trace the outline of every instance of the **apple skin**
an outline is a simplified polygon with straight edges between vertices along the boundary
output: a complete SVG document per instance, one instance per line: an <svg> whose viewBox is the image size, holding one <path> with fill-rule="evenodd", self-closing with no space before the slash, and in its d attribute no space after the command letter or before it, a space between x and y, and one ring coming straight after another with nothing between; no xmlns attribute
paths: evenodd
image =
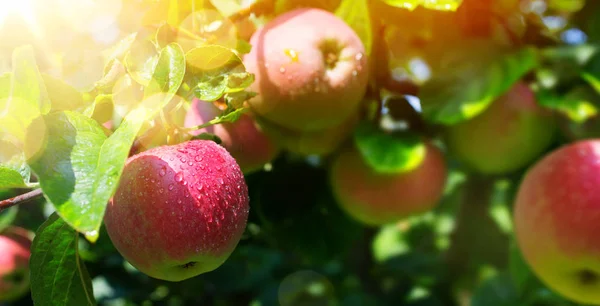
<svg viewBox="0 0 600 306"><path fill-rule="evenodd" d="M514 212L515 236L524 258L535 274L549 287L564 296L579 303L599 305L600 301L600 239L598 235L600 231L600 192L598 188L600 184L600 139L575 142L564 146L549 153L529 169L519 187L515 201Z"/></svg>
<svg viewBox="0 0 600 306"><path fill-rule="evenodd" d="M255 122L250 113L245 113L236 121L232 123L228 122L210 126L200 130L193 131L191 134L195 136L204 133L216 134L222 141L221 145L226 148L235 159L242 170L246 175L261 169L267 163L268 163L278 156L279 149L270 138L265 135L261 129ZM185 127L191 127L203 124L213 119L221 113L220 109L212 103L194 99L191 104L185 118Z"/></svg>
<svg viewBox="0 0 600 306"><path fill-rule="evenodd" d="M4 230L0 235L0 301L13 301L22 297L29 292L30 286L29 261L31 253L32 233L25 229L12 226Z"/></svg>
<svg viewBox="0 0 600 306"><path fill-rule="evenodd" d="M354 149L345 150L334 159L330 173L330 181L333 192L341 208L355 219L367 225L376 226L395 222L409 216L425 212L436 206L443 194L446 182L447 172L447 167L442 153L431 144L427 144L426 155L421 164L414 169L407 172L395 174L382 174L376 172L366 164L358 150Z"/></svg>
<svg viewBox="0 0 600 306"><path fill-rule="evenodd" d="M223 147L210 140L193 140L175 145L157 147L133 156L127 160L117 191L109 203L104 220L107 231L115 247L128 262L140 271L154 278L175 282L184 280L218 268L229 256L238 243L245 228L249 211L248 191L243 174L235 160Z"/></svg>
<svg viewBox="0 0 600 306"><path fill-rule="evenodd" d="M344 141L349 137L360 118L358 113L354 114L339 125L316 131L299 131L291 130L270 122L257 116L257 121L261 126L265 133L267 135L276 142L279 147L289 152L305 156L312 155L326 156L332 153L341 146Z"/></svg>
<svg viewBox="0 0 600 306"><path fill-rule="evenodd" d="M311 8L300 8L280 15L255 32L250 41L252 48L251 52L244 55L243 60L247 71L255 74L255 82L248 88L258 94L248 102L254 112L275 124L288 129L298 131L314 131L339 126L353 113L357 111L366 91L368 80L368 69L364 46L357 34L343 21L328 11Z"/></svg>
<svg viewBox="0 0 600 306"><path fill-rule="evenodd" d="M524 82L518 82L506 93L493 102L489 107L480 114L471 119L456 125L449 126L446 131L446 141L449 152L470 169L481 174L497 175L510 173L526 166L540 156L549 146L553 140L556 129L554 117L537 105L533 91Z"/></svg>

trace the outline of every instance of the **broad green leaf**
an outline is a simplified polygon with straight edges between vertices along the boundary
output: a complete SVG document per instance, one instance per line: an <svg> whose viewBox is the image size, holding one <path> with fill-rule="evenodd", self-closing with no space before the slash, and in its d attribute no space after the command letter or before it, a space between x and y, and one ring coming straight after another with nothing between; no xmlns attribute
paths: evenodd
<svg viewBox="0 0 600 306"><path fill-rule="evenodd" d="M148 86L151 80L158 62L159 54L156 49L156 47L150 40L142 40L134 42L129 51L124 58L124 65L132 79L144 86Z"/></svg>
<svg viewBox="0 0 600 306"><path fill-rule="evenodd" d="M94 102L90 106L90 107L85 110L84 114L89 117L93 118L95 120L100 123L106 122L111 119L114 111L113 95L100 94L95 97Z"/></svg>
<svg viewBox="0 0 600 306"><path fill-rule="evenodd" d="M363 158L368 165L378 173L400 173L409 171L420 165L424 158L426 153L426 148L420 137L416 135L408 133L404 133L400 135L393 135L384 132L368 122L363 122L357 126L354 135L354 141Z"/></svg>
<svg viewBox="0 0 600 306"><path fill-rule="evenodd" d="M25 137L25 132L32 121L37 117L50 111L50 101L44 83L38 70L32 46L18 47L14 50L12 60L13 69L11 79L10 96L6 99L0 99L0 130L15 137L20 141L23 141Z"/></svg>
<svg viewBox="0 0 600 306"><path fill-rule="evenodd" d="M70 85L63 81L50 75L42 73L42 75L48 94L50 100L52 104L51 111L53 112L69 110L76 110L86 106L83 97L80 92Z"/></svg>
<svg viewBox="0 0 600 306"><path fill-rule="evenodd" d="M55 213L54 213L40 226L33 241L30 261L31 277L31 295L36 306L64 306L71 305L75 306L96 305L90 276L85 265L78 254L78 233L74 230Z"/></svg>
<svg viewBox="0 0 600 306"><path fill-rule="evenodd" d="M11 188L17 188L26 187L23 178L19 172L10 168L0 165L0 189Z"/></svg>
<svg viewBox="0 0 600 306"><path fill-rule="evenodd" d="M583 68L582 74L582 78L588 82L599 94L600 92L600 52L596 52L586 64Z"/></svg>
<svg viewBox="0 0 600 306"><path fill-rule="evenodd" d="M495 99L505 93L520 79L537 65L537 54L534 48L526 48L515 51L497 50L500 48L484 43L475 42L471 44L462 46L460 50L450 51L459 53L449 53L456 58L451 59L442 72L434 76L422 86L420 97L424 118L431 123L450 125L458 123L469 119L484 111Z"/></svg>
<svg viewBox="0 0 600 306"><path fill-rule="evenodd" d="M509 275L505 273L502 273L484 282L475 292L472 298L471 303L472 306L507 306L520 305L520 299Z"/></svg>
<svg viewBox="0 0 600 306"><path fill-rule="evenodd" d="M368 0L343 0L340 5L335 11L335 15L343 20L357 33L364 45L367 55L371 54L373 39L372 24L369 13Z"/></svg>
<svg viewBox="0 0 600 306"><path fill-rule="evenodd" d="M568 93L561 96L548 90L541 89L536 92L537 101L543 106L560 112L576 123L581 123L593 117L597 116L600 103L600 96L591 88L586 86L582 86L576 88Z"/></svg>
<svg viewBox="0 0 600 306"><path fill-rule="evenodd" d="M184 52L179 45L172 43L163 48L160 53L157 64L153 72L152 78L149 83L144 92L145 98L158 93L165 93L166 102L170 101L178 90L184 78L186 65Z"/></svg>
<svg viewBox="0 0 600 306"><path fill-rule="evenodd" d="M231 49L217 45L208 45L201 47L192 49L186 54L187 66L191 76L192 76L188 82L193 89L195 96L202 100L209 101L214 101L220 98L227 93L232 93L241 91L248 87L254 80L253 75L247 72L241 59Z"/></svg>
<svg viewBox="0 0 600 306"><path fill-rule="evenodd" d="M584 7L585 3L585 0L549 0L548 3L549 8L559 11L572 13L576 12L580 10ZM592 1L594 0L589 0Z"/></svg>
<svg viewBox="0 0 600 306"><path fill-rule="evenodd" d="M36 122L36 127L43 127L42 131L30 129L25 151L35 152L29 160L29 164L37 175L46 198L55 206L59 215L76 230L85 234L93 243L97 238L107 203L115 191L132 143L145 120L157 112L156 108L147 108L141 107L129 113L116 131L108 139L96 121L81 114L67 111L49 114ZM42 146L37 145L42 140Z"/></svg>
<svg viewBox="0 0 600 306"><path fill-rule="evenodd" d="M25 159L25 156L22 150L18 148L10 142L0 139L0 189L7 188L12 188L25 187L30 179L30 169Z"/></svg>
<svg viewBox="0 0 600 306"><path fill-rule="evenodd" d="M15 219L17 215L19 206L14 206L0 212L0 233L5 229L11 225Z"/></svg>
<svg viewBox="0 0 600 306"><path fill-rule="evenodd" d="M436 10L451 11L456 11L462 2L462 0L380 0L391 6L413 10L420 6L430 9Z"/></svg>

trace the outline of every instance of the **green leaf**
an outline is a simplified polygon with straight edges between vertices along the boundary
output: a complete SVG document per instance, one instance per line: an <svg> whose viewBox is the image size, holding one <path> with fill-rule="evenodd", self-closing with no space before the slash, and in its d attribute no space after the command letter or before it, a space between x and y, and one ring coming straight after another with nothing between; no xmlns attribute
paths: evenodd
<svg viewBox="0 0 600 306"><path fill-rule="evenodd" d="M583 8L585 4L585 0L549 0L548 3L548 7L554 10L571 13L577 12Z"/></svg>
<svg viewBox="0 0 600 306"><path fill-rule="evenodd" d="M0 165L0 189L17 188L26 187L26 184L24 183L23 178L19 172L10 168Z"/></svg>
<svg viewBox="0 0 600 306"><path fill-rule="evenodd" d="M535 275L534 277L529 267L525 261L517 244L513 242L510 247L509 260L509 269L512 281L514 285L516 290L519 294L523 294L528 291L530 283L535 280Z"/></svg>
<svg viewBox="0 0 600 306"><path fill-rule="evenodd" d="M343 0L340 5L335 11L335 15L345 21L356 33L364 44L366 54L370 56L373 42L373 36L371 19L369 13L368 0Z"/></svg>
<svg viewBox="0 0 600 306"><path fill-rule="evenodd" d="M249 86L254 80L254 76L246 71L242 61L231 49L217 45L207 45L201 47L192 49L186 54L187 66L191 77L188 82L193 89L195 96L200 99L206 101L214 101L220 98L227 93L240 92Z"/></svg>
<svg viewBox="0 0 600 306"><path fill-rule="evenodd" d="M76 110L86 106L83 97L80 92L70 85L63 81L50 75L42 73L42 77L46 86L49 98L52 104L51 112L55 112L69 110Z"/></svg>
<svg viewBox="0 0 600 306"><path fill-rule="evenodd" d="M528 72L537 65L537 54L534 48L526 48L515 51L498 50L497 46L490 45L485 42L474 42L470 44L461 46L460 50L450 51L455 58L451 59L441 74L435 76L423 85L420 96L422 109L424 118L431 123L450 125L458 123L469 119L484 111L495 99L507 91Z"/></svg>
<svg viewBox="0 0 600 306"><path fill-rule="evenodd" d="M507 306L520 305L520 300L509 275L502 273L488 280L480 287L476 290L472 298L471 303L472 306Z"/></svg>
<svg viewBox="0 0 600 306"><path fill-rule="evenodd" d="M156 47L150 40L142 40L138 41L135 41L127 53L124 58L124 65L132 79L133 79L138 83L144 86L148 86L152 78L159 59L159 54L156 49Z"/></svg>
<svg viewBox="0 0 600 306"><path fill-rule="evenodd" d="M79 235L54 212L39 228L33 241L30 261L31 277L31 293L35 306L49 305L53 306L64 305L82 306L87 305L96 305L91 280L86 267L78 255L78 243Z"/></svg>
<svg viewBox="0 0 600 306"><path fill-rule="evenodd" d="M0 189L7 188L13 188L26 187L26 186L30 179L30 169L26 162L24 152L11 143L0 139Z"/></svg>
<svg viewBox="0 0 600 306"><path fill-rule="evenodd" d="M536 98L539 104L562 113L576 123L580 123L584 122L598 114L598 105L600 105L600 96L591 88L586 86L577 87L577 88L562 96L558 95L549 90L541 89L536 92Z"/></svg>
<svg viewBox="0 0 600 306"><path fill-rule="evenodd" d="M5 229L11 225L16 218L18 211L18 206L14 206L0 212L0 233Z"/></svg>
<svg viewBox="0 0 600 306"><path fill-rule="evenodd" d="M357 126L354 135L354 140L357 147L367 164L378 173L400 173L409 171L420 165L425 156L426 148L420 137L414 134L408 133L404 133L401 135L394 135L386 133L374 126L368 122L363 122Z"/></svg>
<svg viewBox="0 0 600 306"><path fill-rule="evenodd" d="M416 9L419 5L429 9L447 11L456 11L462 2L462 0L380 0L391 6L412 10Z"/></svg>
<svg viewBox="0 0 600 306"><path fill-rule="evenodd" d="M28 134L27 151L36 152L29 160L29 164L37 175L46 198L56 207L58 213L66 222L93 242L97 239L107 203L115 191L132 143L143 123L149 116L156 114L157 109L140 107L128 114L117 130L107 139L99 124L92 119L78 113L70 112L53 113L42 118L37 122L36 126L45 128L42 134L33 128ZM44 135L41 149L35 151L39 147L40 135Z"/></svg>
<svg viewBox="0 0 600 306"><path fill-rule="evenodd" d="M0 100L0 130L15 137L20 141L24 140L26 131L29 125L35 118L50 111L50 101L44 83L38 70L33 49L31 46L26 46L14 49L12 61L13 69L11 80L10 96L6 99ZM6 75L2 80L6 81Z"/></svg>
<svg viewBox="0 0 600 306"><path fill-rule="evenodd" d="M596 52L586 64L583 69L581 73L583 79L587 81L599 94L600 92L600 52Z"/></svg>
<svg viewBox="0 0 600 306"><path fill-rule="evenodd" d="M179 45L172 43L163 48L159 54L158 61L153 73L152 78L149 83L144 92L144 97L146 98L154 94L165 93L165 97L166 102L171 100L179 88L184 78L186 65L184 52Z"/></svg>

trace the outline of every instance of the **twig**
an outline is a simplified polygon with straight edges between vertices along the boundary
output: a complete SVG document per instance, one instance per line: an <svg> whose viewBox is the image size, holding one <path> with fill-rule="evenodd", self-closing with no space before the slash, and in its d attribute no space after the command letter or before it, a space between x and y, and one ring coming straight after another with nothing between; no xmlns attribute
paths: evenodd
<svg viewBox="0 0 600 306"><path fill-rule="evenodd" d="M36 189L29 192L5 200L1 200L0 203L0 213L6 209L11 207L20 204L36 199L42 196L43 194L42 189Z"/></svg>

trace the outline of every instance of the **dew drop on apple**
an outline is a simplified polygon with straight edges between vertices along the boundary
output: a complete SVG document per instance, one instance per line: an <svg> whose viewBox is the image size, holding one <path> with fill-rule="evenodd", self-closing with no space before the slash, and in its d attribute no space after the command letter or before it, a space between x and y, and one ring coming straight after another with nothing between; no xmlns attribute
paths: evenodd
<svg viewBox="0 0 600 306"><path fill-rule="evenodd" d="M195 161L199 162L203 160L202 156L200 155L196 155L194 158Z"/></svg>
<svg viewBox="0 0 600 306"><path fill-rule="evenodd" d="M171 191L174 189L174 185L172 184L171 183L168 187L168 190Z"/></svg>
<svg viewBox="0 0 600 306"><path fill-rule="evenodd" d="M279 70L279 72L283 74L284 72L285 74L286 70L284 67L280 67Z"/></svg>
<svg viewBox="0 0 600 306"><path fill-rule="evenodd" d="M196 185L196 189L199 191L202 191L203 190L203 186L204 187L202 182L200 182Z"/></svg>
<svg viewBox="0 0 600 306"><path fill-rule="evenodd" d="M188 164L188 166L193 166L193 162L191 161L189 161Z"/></svg>
<svg viewBox="0 0 600 306"><path fill-rule="evenodd" d="M174 178L176 182L181 183L183 180L183 174L182 172L178 172L175 176Z"/></svg>
<svg viewBox="0 0 600 306"><path fill-rule="evenodd" d="M355 56L355 60L359 61L363 58L363 54L361 53L357 53Z"/></svg>
<svg viewBox="0 0 600 306"><path fill-rule="evenodd" d="M159 171L159 176L163 177L164 176L166 175L166 167L164 166L163 165Z"/></svg>
<svg viewBox="0 0 600 306"><path fill-rule="evenodd" d="M184 157L183 157L179 160L183 163L186 163L187 161L188 160Z"/></svg>

